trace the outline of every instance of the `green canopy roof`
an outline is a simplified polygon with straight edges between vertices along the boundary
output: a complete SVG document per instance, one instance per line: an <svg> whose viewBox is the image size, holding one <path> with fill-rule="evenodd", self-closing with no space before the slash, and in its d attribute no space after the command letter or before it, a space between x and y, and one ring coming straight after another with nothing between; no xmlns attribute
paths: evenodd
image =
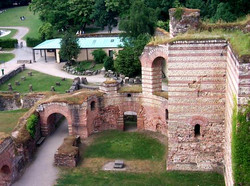
<svg viewBox="0 0 250 186"><path fill-rule="evenodd" d="M88 38L79 38L78 42L80 46L80 48L84 49L85 48L92 48L90 49L99 48L116 48L120 46L123 46L123 43L119 37L90 37ZM61 39L50 39L52 40L47 40L34 47L33 49L37 50L46 49L60 49L61 46L60 45Z"/></svg>

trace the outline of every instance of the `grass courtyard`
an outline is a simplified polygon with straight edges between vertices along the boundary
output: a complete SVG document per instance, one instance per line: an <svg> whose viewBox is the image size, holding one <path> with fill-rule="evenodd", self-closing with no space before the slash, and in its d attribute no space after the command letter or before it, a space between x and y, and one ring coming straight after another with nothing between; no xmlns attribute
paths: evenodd
<svg viewBox="0 0 250 186"><path fill-rule="evenodd" d="M33 37L37 38L39 37L38 32L39 28L42 24L42 23L39 19L39 18L38 14L33 14L33 12L29 11L28 6L22 6L24 7L19 7L7 9L7 11L1 14L0 15L0 26L19 26L28 27L29 29L29 33L23 38L25 39L28 37ZM25 16L26 19L23 21L19 20L21 16Z"/></svg>
<svg viewBox="0 0 250 186"><path fill-rule="evenodd" d="M33 92L39 92L50 91L52 85L53 86L55 87L55 91L59 93L65 93L65 91L69 89L72 83L72 79L67 79L63 82L60 77L57 77L41 73L36 71L30 70L24 70L16 75L6 82L4 84L0 85L0 91L8 91L8 83L11 83L14 92L15 91L16 91L20 93L25 93L29 92L29 85L31 84L33 88ZM22 75L23 76L27 77L25 81L21 80ZM15 81L19 81L21 85L15 85ZM56 82L60 82L62 86L56 86ZM28 76L28 72L32 72L33 76Z"/></svg>
<svg viewBox="0 0 250 186"><path fill-rule="evenodd" d="M6 62L7 62L11 60L15 57L15 55L11 53L0 53L0 61L3 62L1 61Z"/></svg>
<svg viewBox="0 0 250 186"><path fill-rule="evenodd" d="M87 146L81 156L83 156L83 160L77 168L69 169L62 169L57 183L58 186L70 185L89 186L89 185L102 186L106 185L111 186L118 186L122 185L129 186L154 186L152 185L163 186L169 185L178 186L192 186L196 185L203 186L217 186L224 185L224 180L222 175L210 172L187 172L175 171L167 172L165 164L166 152L166 138L157 133L143 132L127 132L115 131L107 131L90 136L83 144ZM105 171L101 170L102 166L108 162L116 160L114 159L123 159L127 167L126 172L119 172Z"/></svg>
<svg viewBox="0 0 250 186"><path fill-rule="evenodd" d="M4 132L8 134L10 134L16 125L20 117L26 112L27 112L28 109L19 109L21 110L5 111L0 111L0 132Z"/></svg>

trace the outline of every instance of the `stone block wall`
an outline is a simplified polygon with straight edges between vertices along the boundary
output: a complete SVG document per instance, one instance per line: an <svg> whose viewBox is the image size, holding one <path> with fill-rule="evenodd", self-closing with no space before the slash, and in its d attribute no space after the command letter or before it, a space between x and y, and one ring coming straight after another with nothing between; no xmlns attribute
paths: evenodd
<svg viewBox="0 0 250 186"><path fill-rule="evenodd" d="M168 130L169 148L167 167L168 170L213 170L218 168L222 168L223 162L224 122L225 100L225 87L226 65L226 52L225 48L228 44L223 40L211 40L207 41L177 41L169 45L168 52L168 92L169 98L168 102L169 116ZM197 132L195 127L199 128Z"/></svg>
<svg viewBox="0 0 250 186"><path fill-rule="evenodd" d="M0 85L4 83L14 76L19 73L25 69L25 65L24 64L20 66L13 70L7 74L4 75L0 77Z"/></svg>
<svg viewBox="0 0 250 186"><path fill-rule="evenodd" d="M234 98L237 102L236 104L240 107L247 104L250 99L250 63L246 63L240 62L236 55L234 53L230 45L227 48L227 63L226 88L226 92L225 123L225 142L224 147L225 145L224 158L224 168L225 182L227 186L233 185L233 180L232 161L231 157L232 149L231 151L232 133L232 118L234 103Z"/></svg>

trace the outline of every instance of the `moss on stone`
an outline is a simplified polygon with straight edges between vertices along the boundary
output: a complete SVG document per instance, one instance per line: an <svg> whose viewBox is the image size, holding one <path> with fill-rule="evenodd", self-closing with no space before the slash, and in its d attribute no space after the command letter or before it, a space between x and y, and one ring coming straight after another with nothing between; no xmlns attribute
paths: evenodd
<svg viewBox="0 0 250 186"><path fill-rule="evenodd" d="M135 85L131 86L125 86L121 87L118 91L118 93L142 93L142 86L140 85Z"/></svg>
<svg viewBox="0 0 250 186"><path fill-rule="evenodd" d="M168 99L168 92L162 91L158 92L155 92L153 93L154 95L162 97Z"/></svg>

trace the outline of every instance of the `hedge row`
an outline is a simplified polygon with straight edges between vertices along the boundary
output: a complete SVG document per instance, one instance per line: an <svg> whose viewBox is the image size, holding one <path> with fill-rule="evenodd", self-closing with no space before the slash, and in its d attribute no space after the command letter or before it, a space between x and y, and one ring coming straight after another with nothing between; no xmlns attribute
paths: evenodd
<svg viewBox="0 0 250 186"><path fill-rule="evenodd" d="M14 48L17 43L18 45L18 40L16 39L0 39L0 47L5 48Z"/></svg>
<svg viewBox="0 0 250 186"><path fill-rule="evenodd" d="M42 41L42 39L37 38L33 38L27 37L27 41L26 39L27 45L29 47L34 47L41 43Z"/></svg>

